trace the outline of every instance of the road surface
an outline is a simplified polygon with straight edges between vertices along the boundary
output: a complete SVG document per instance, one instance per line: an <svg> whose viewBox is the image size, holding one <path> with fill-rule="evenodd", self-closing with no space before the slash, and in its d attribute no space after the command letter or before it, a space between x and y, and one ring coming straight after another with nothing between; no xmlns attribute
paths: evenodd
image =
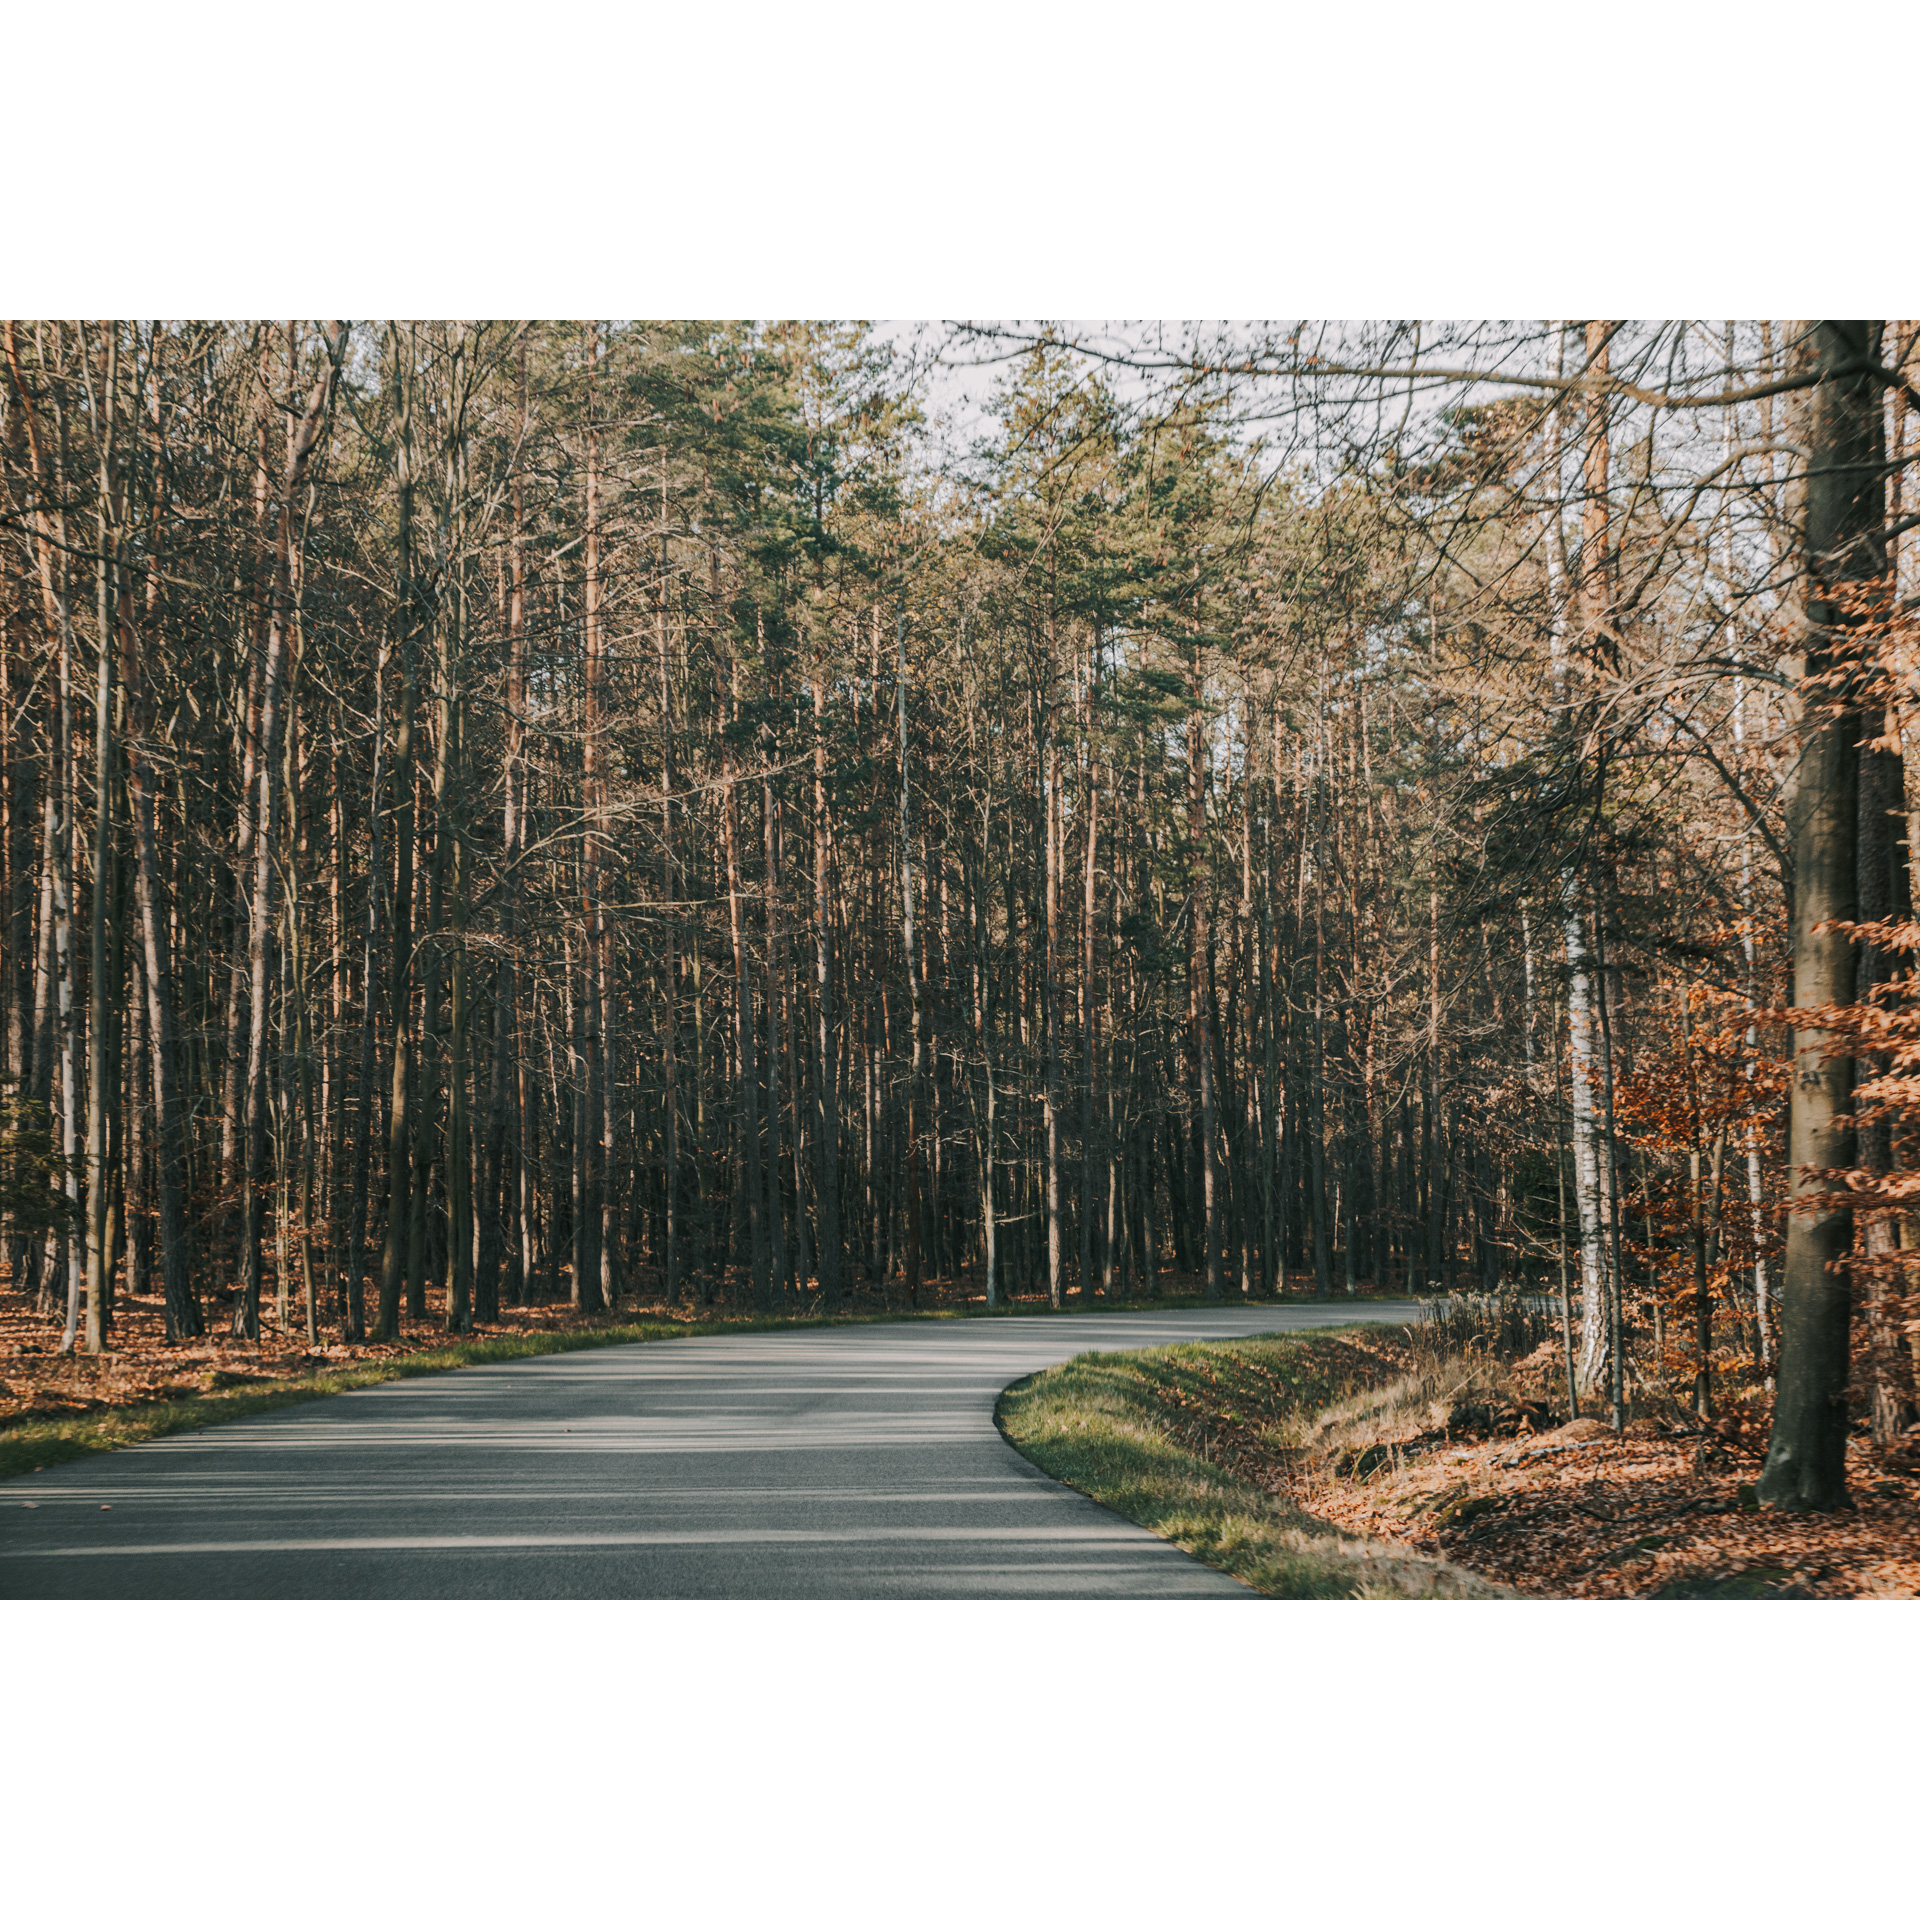
<svg viewBox="0 0 1920 1920"><path fill-rule="evenodd" d="M991 1416L1008 1383L1080 1353L1410 1316L1409 1306L1340 1303L907 1324L692 1338L496 1364L376 1386L0 1481L0 1596L124 1598L1250 1598L1250 1590L1041 1474L1003 1442Z"/></svg>

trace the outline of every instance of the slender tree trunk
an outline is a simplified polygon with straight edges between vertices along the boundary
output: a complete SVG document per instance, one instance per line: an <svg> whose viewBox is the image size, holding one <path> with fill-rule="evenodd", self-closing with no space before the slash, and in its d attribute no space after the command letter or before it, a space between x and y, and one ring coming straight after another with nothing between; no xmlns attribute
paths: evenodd
<svg viewBox="0 0 1920 1920"><path fill-rule="evenodd" d="M179 1089L170 946L165 926L157 852L153 776L143 740L137 740L129 753L136 845L136 894L142 933L148 1036L159 1132L156 1161L160 1256L166 1335L170 1342L201 1337L205 1329L192 1281L185 1215L184 1120Z"/></svg>
<svg viewBox="0 0 1920 1920"><path fill-rule="evenodd" d="M678 979L674 815L674 721L669 654L669 601L671 582L667 541L667 478L664 446L661 465L661 551L656 623L656 645L660 701L663 984L662 1029L663 1127L663 1239L661 1269L667 1307L677 1306L680 1283L680 1205L681 1187L680 1096L678 1080Z"/></svg>
<svg viewBox="0 0 1920 1920"><path fill-rule="evenodd" d="M919 1132L924 1056L922 994L915 944L914 889L911 855L910 771L907 722L906 599L904 578L899 589L896 629L897 655L896 689L900 775L899 794L900 876L903 953L911 1001L912 1028L907 1121L907 1166L908 1288L910 1305L917 1306L920 1257L921 1179ZM1055 1284L1053 1305L1059 1306L1057 1212L1054 1220ZM1050 1170L1050 1208L1057 1207L1057 1165ZM1050 1110L1057 1114L1057 1086ZM1057 1079L1057 1070L1050 1078L1050 1087Z"/></svg>
<svg viewBox="0 0 1920 1920"><path fill-rule="evenodd" d="M1589 1388L1598 1380L1607 1348L1597 1124L1594 1096L1596 1066L1592 976L1585 937L1578 871L1571 857L1565 857L1559 871L1561 920L1568 982L1567 1006L1571 1140L1582 1300L1579 1378ZM1550 667L1556 707L1556 724L1564 739L1572 739L1575 725L1571 707L1574 668L1567 631L1572 598L1564 555L1566 538L1560 486L1561 426L1557 409L1550 421L1551 502L1543 542L1548 580L1550 630ZM1597 533L1605 540L1606 432L1603 411L1589 408L1586 480L1599 486ZM1599 596L1582 595L1590 620L1605 615L1604 576L1587 574L1583 587L1600 578ZM1561 371L1565 329L1557 329L1556 372Z"/></svg>
<svg viewBox="0 0 1920 1920"><path fill-rule="evenodd" d="M830 907L825 666L816 661L811 686L815 733L813 760L812 832L814 877L814 938L816 1021L814 1093L819 1219L819 1268L827 1312L839 1310L843 1289L843 1239L839 1199L839 1131Z"/></svg>
<svg viewBox="0 0 1920 1920"><path fill-rule="evenodd" d="M118 1077L109 1073L110 997L116 990L108 966L108 911L114 888L113 796L115 788L112 723L114 643L114 608L111 510L118 378L119 325L108 322L104 361L96 569L97 589L97 655L95 705L95 824L90 909L87 1136L87 1269L86 1352L103 1353L108 1335L107 1292L111 1246L108 1234L108 1197L110 1192L109 1129Z"/></svg>
<svg viewBox="0 0 1920 1920"><path fill-rule="evenodd" d="M1598 1126L1593 1087L1597 1076L1592 987L1582 913L1572 868L1562 869L1563 937L1567 955L1572 1154L1578 1226L1578 1255L1582 1289L1581 1381L1590 1388L1599 1380L1607 1346Z"/></svg>
<svg viewBox="0 0 1920 1920"><path fill-rule="evenodd" d="M739 852L737 780L729 738L736 701L730 683L722 680L727 715L723 723L722 768L723 793L722 824L734 973L735 1031L735 1115L750 1246L752 1299L757 1312L770 1310L770 1273L758 1108L758 1074L751 978L745 934Z"/></svg>
<svg viewBox="0 0 1920 1920"><path fill-rule="evenodd" d="M780 947L779 873L775 797L765 770L770 757L762 752L761 800L764 871L763 925L766 944L766 992L764 1002L766 1050L766 1135L765 1170L771 1261L770 1284L772 1297L784 1308L790 1303L793 1282L782 1175L783 1113L779 1001ZM796 1209L802 1196L796 1191Z"/></svg>
<svg viewBox="0 0 1920 1920"><path fill-rule="evenodd" d="M1059 897L1062 860L1058 749L1052 699L1048 697L1041 724L1043 733L1044 930L1043 977L1045 1037L1044 1130L1046 1239L1050 1304L1056 1311L1065 1305L1065 1279L1062 1237L1059 1150L1061 1090L1058 960ZM1047 685L1050 691L1055 658L1054 630L1050 619L1047 632Z"/></svg>
<svg viewBox="0 0 1920 1920"><path fill-rule="evenodd" d="M1216 1190L1218 1156L1210 982L1210 927L1211 881L1207 856L1203 725L1204 679L1200 647L1192 648L1189 719L1187 728L1188 836L1191 864L1190 1024L1199 1087L1205 1294L1210 1303L1221 1298L1220 1218Z"/></svg>
<svg viewBox="0 0 1920 1920"><path fill-rule="evenodd" d="M445 840L451 902L450 1011L447 1071L449 1096L446 1171L449 1239L444 1320L447 1331L470 1333L474 1323L474 1220L472 1194L472 1150L468 1090L471 1059L467 936L468 912L465 646L468 606L465 579L457 574L449 586L442 622L441 675L444 693L442 728L445 742L446 796L440 811L440 831ZM464 448L449 464L456 471L449 490L464 498ZM464 527L455 536L464 543Z"/></svg>
<svg viewBox="0 0 1920 1920"><path fill-rule="evenodd" d="M524 1290L524 1268L519 1245L508 1263L505 1219L519 1210L507 1204L508 1143L515 1126L519 983L517 952L521 846L524 829L524 756L526 693L524 449L528 433L527 346L523 332L516 353L516 419L510 488L509 585L507 597L507 704L499 918L501 947L493 969L493 1030L486 1121L485 1163L479 1196L479 1249L474 1282L474 1319L488 1325L500 1318L502 1265L511 1264L517 1271L516 1297Z"/></svg>
<svg viewBox="0 0 1920 1920"><path fill-rule="evenodd" d="M1097 748L1089 741L1086 780L1087 811L1083 887L1080 997L1082 1041L1080 1100L1081 1163L1079 1241L1080 1286L1083 1303L1091 1300L1095 1287L1095 1261L1096 1177L1104 1172L1104 1158L1096 1135L1098 1024L1095 942L1096 873L1099 827L1099 761ZM1096 634L1095 659L1097 664L1098 639ZM1098 665L1090 664L1090 675Z"/></svg>
<svg viewBox="0 0 1920 1920"><path fill-rule="evenodd" d="M392 363L398 398L399 424L396 436L398 524L395 613L401 684L393 741L393 788L396 801L394 898L389 959L391 1075L388 1115L387 1217L382 1259L376 1339L388 1343L397 1338L411 1224L413 1175L413 1119L410 1109L410 1035L414 961L414 871L416 844L416 785L412 743L419 680L415 639L417 587L412 572L413 463L412 416L414 381L411 331L391 329Z"/></svg>
<svg viewBox="0 0 1920 1920"><path fill-rule="evenodd" d="M253 558L245 694L237 715L236 755L241 771L235 805L235 849L232 920L225 1006L220 1160L222 1193L236 1208L235 1246L237 1256L245 1215L241 1194L245 1091L243 1028L246 1011L245 984L248 979L249 886L254 867L254 796L259 776L262 699L272 596L269 520L273 497L272 452L272 328L261 328L253 487Z"/></svg>
<svg viewBox="0 0 1920 1920"><path fill-rule="evenodd" d="M376 1115L376 983L378 968L385 797L386 712L385 683L390 650L383 638L375 668L374 755L368 801L369 853L366 872L360 979L360 1040L356 1078L343 1308L344 1332L347 1343L356 1344L365 1338L365 1288L372 1142Z"/></svg>
<svg viewBox="0 0 1920 1920"><path fill-rule="evenodd" d="M1314 913L1314 993L1311 1023L1310 1091L1311 1109L1308 1119L1315 1296L1319 1301L1331 1297L1330 1253L1326 1191L1324 1065L1324 992L1325 944L1321 895L1317 888ZM1318 792L1320 828L1316 866L1325 871L1325 772L1322 768Z"/></svg>
<svg viewBox="0 0 1920 1920"><path fill-rule="evenodd" d="M291 431L285 473L278 500L272 604L262 682L261 746L255 815L249 949L251 1002L246 1092L243 1174L240 1296L232 1325L237 1336L258 1340L262 1260L263 1192L267 1166L268 973L272 942L273 875L288 639L293 613L290 561L294 504L325 419L348 336L345 322L333 323L325 367L311 388L304 413Z"/></svg>
<svg viewBox="0 0 1920 1920"><path fill-rule="evenodd" d="M595 395L595 377L600 350L597 323L588 322L586 347L588 372L584 627L586 658L583 738L583 980L586 1117L576 1147L582 1170L581 1218L577 1230L581 1303L585 1311L600 1312L607 1300L609 1140L609 1086L602 1040L609 1012L602 868L606 839L605 762L605 640L601 610L600 541L600 444Z"/></svg>
<svg viewBox="0 0 1920 1920"><path fill-rule="evenodd" d="M78 1216L80 1196L75 1167L78 1159L79 1041L73 1002L72 905L72 849L75 829L72 694L73 639L68 588L68 537L63 507L65 432L56 392L54 434L61 472L58 476L22 362L14 321L5 328L8 359L30 445L34 484L33 547L48 630L54 639L54 693L49 772L43 804L42 847L44 939L35 1059L46 1063L35 1076L39 1098L52 1098L57 1061L59 1120L67 1214L49 1234L44 1284L65 1284L66 1320L59 1351L71 1352L76 1335L82 1258L69 1223ZM40 329L35 328L41 373L45 368Z"/></svg>

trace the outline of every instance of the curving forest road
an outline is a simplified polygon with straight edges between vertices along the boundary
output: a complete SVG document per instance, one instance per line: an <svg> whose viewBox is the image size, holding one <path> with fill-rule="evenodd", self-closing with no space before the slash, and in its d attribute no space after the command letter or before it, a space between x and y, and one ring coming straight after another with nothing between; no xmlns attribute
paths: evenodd
<svg viewBox="0 0 1920 1920"><path fill-rule="evenodd" d="M485 1366L376 1386L0 1482L0 1596L85 1598L1253 1598L1249 1590L1038 1472L1004 1443L992 1421L999 1392L1013 1380L1081 1353L1411 1316L1409 1306L1329 1303L1103 1316L912 1323L677 1340Z"/></svg>

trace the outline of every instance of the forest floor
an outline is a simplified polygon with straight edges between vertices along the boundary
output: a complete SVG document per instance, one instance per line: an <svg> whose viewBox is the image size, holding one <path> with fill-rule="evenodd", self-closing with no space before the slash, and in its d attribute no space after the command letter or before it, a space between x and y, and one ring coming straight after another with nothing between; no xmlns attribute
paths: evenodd
<svg viewBox="0 0 1920 1920"><path fill-rule="evenodd" d="M1396 1364L1349 1337L1306 1331L1120 1352L1090 1353L1016 1383L1001 1395L997 1417L1005 1438L1037 1467L1270 1598L1513 1598L1503 1586L1415 1546L1366 1536L1307 1510L1279 1485L1272 1422L1304 1418L1396 1377Z"/></svg>
<svg viewBox="0 0 1920 1920"><path fill-rule="evenodd" d="M511 1345L533 1336L607 1333L610 1337L637 1326L696 1329L750 1322L753 1316L743 1306L688 1301L671 1310L658 1301L626 1303L612 1311L588 1315L561 1300L503 1307L498 1323L462 1334L446 1329L444 1290L428 1288L425 1315L403 1319L395 1341L344 1342L337 1324L321 1324L317 1343L309 1344L298 1298L284 1328L271 1295L263 1301L259 1339L238 1337L230 1330L231 1306L208 1301L209 1332L197 1340L169 1346L159 1296L120 1294L105 1355L58 1354L64 1317L41 1313L31 1299L10 1289L0 1295L0 1431L21 1422L107 1410L243 1383L297 1383L325 1370L474 1345ZM923 1288L923 1296L935 1307L949 1304ZM866 1311L885 1311L877 1300Z"/></svg>
<svg viewBox="0 0 1920 1920"><path fill-rule="evenodd" d="M1850 1511L1799 1516L1757 1510L1754 1492L1765 1448L1768 1410L1757 1395L1735 1401L1709 1431L1689 1427L1684 1408L1667 1403L1668 1418L1633 1417L1619 1438L1602 1421L1557 1419L1541 1389L1561 1360L1557 1343L1514 1365L1415 1348L1414 1329L1356 1329L1326 1342L1328 1365L1344 1347L1352 1391L1319 1404L1273 1393L1229 1364L1230 1347L1164 1349L1156 1418L1171 1437L1242 1485L1350 1534L1432 1556L1527 1596L1595 1598L1920 1598L1920 1443L1877 1452L1859 1437L1849 1446Z"/></svg>
<svg viewBox="0 0 1920 1920"><path fill-rule="evenodd" d="M263 1302L259 1339L241 1339L230 1331L231 1306L208 1300L209 1333L189 1343L168 1345L159 1296L122 1293L115 1303L108 1353L58 1353L65 1318L41 1311L32 1298L0 1279L0 1475L151 1436L413 1372L622 1341L816 1324L826 1319L817 1293L782 1314L754 1315L741 1287L721 1289L705 1304L690 1295L670 1310L655 1290L600 1314L582 1313L563 1300L503 1307L498 1324L462 1334L444 1328L444 1292L428 1288L425 1314L404 1322L397 1341L346 1344L332 1324L310 1345L298 1296L283 1328L271 1293ZM913 1305L902 1290L850 1290L836 1322L981 1315L985 1298L962 1281L922 1283ZM1194 1277L1165 1274L1160 1292L1119 1302L1070 1300L1069 1311L1196 1307L1207 1304ZM1045 1297L1025 1296L994 1310L1001 1313L1045 1313Z"/></svg>

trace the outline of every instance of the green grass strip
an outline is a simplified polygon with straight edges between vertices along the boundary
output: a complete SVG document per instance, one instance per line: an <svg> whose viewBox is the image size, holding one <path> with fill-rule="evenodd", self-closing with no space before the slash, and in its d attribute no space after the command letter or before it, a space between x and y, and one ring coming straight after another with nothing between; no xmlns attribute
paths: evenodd
<svg viewBox="0 0 1920 1920"><path fill-rule="evenodd" d="M1333 1339L1342 1329L1086 1355L1017 1383L1004 1392L997 1412L1003 1432L1018 1451L1043 1471L1271 1598L1501 1598L1505 1591L1478 1576L1383 1541L1356 1539L1203 1456L1181 1434L1203 1406L1214 1419L1265 1426L1317 1411L1374 1384L1378 1363Z"/></svg>

